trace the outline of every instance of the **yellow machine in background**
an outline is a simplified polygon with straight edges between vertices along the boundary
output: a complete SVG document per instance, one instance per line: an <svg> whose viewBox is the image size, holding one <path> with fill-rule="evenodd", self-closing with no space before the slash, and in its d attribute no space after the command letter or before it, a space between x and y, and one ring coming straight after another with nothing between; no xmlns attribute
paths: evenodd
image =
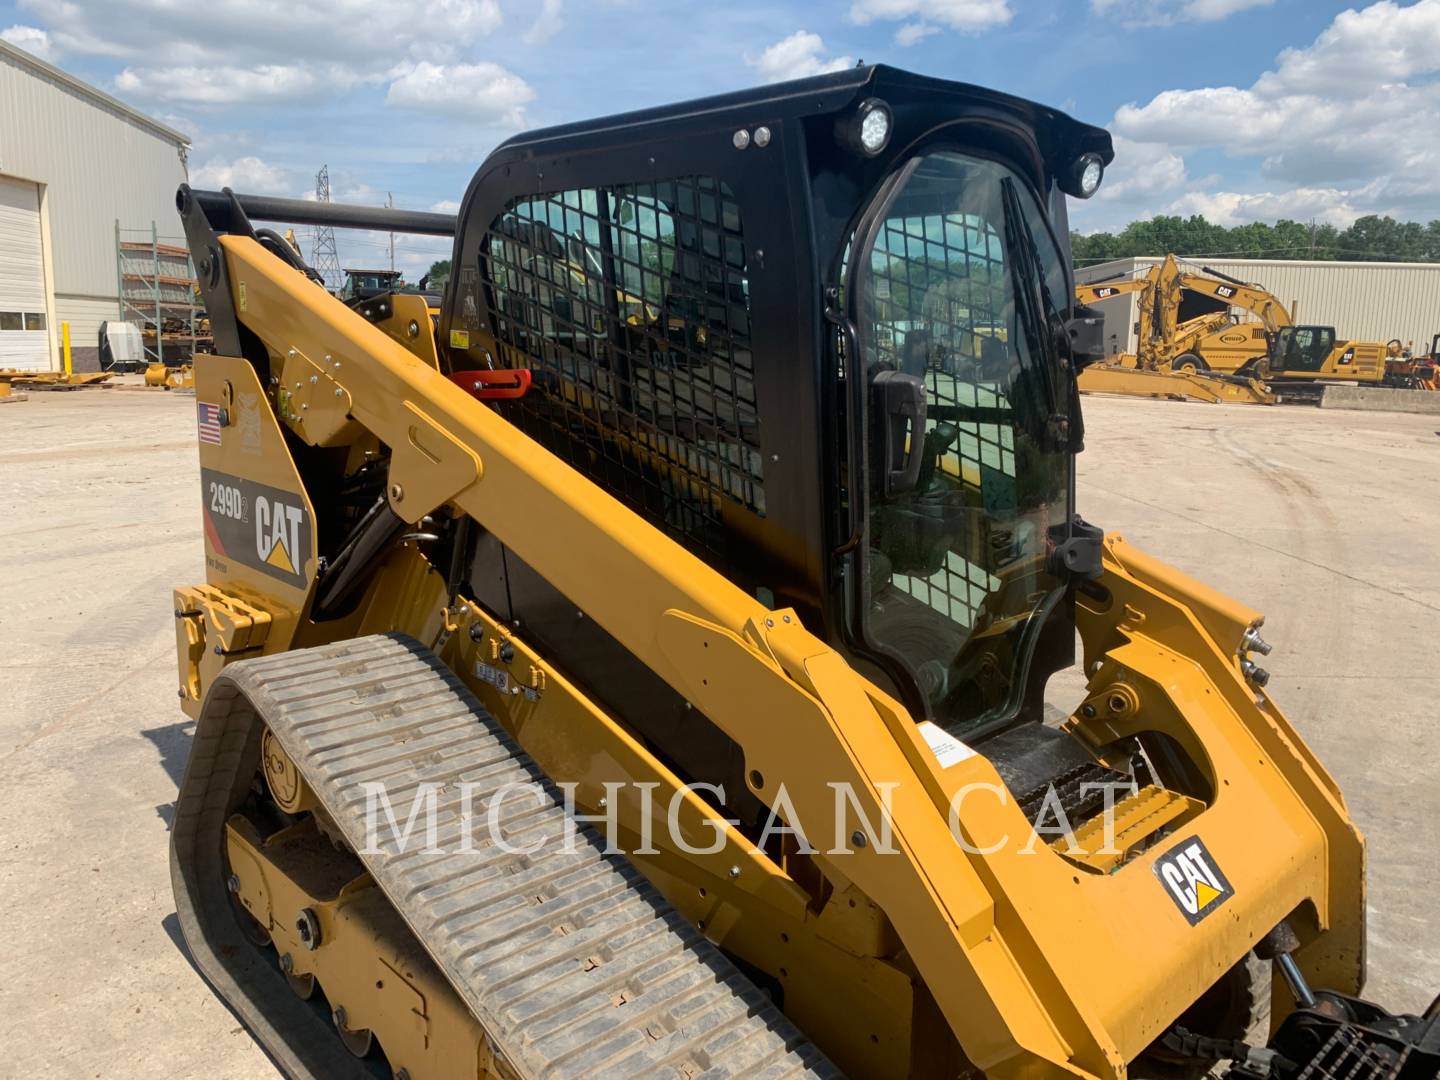
<svg viewBox="0 0 1440 1080"><path fill-rule="evenodd" d="M1271 392L1292 384L1332 381L1375 383L1390 382L1387 364L1400 357L1399 342L1382 343L1338 340L1333 327L1295 324L1295 312L1262 286L1246 283L1207 268L1203 274L1183 270L1173 254L1138 277L1081 284L1076 287L1076 300L1088 304L1131 293L1137 294L1137 354L1107 358L1105 365L1084 373L1082 389L1113 392L1162 395L1164 388L1174 386L1174 396L1270 404L1275 401ZM1186 291L1218 300L1225 308L1183 321L1179 319L1182 297ZM1244 381L1224 380L1208 385L1188 377L1171 383L1141 375L1127 375L1120 369L1185 376L1202 375L1235 376ZM1246 322L1232 313L1237 309L1256 318Z"/></svg>
<svg viewBox="0 0 1440 1080"><path fill-rule="evenodd" d="M144 373L144 386L165 389L194 389L194 376L193 363L178 365L169 365L159 362L147 364Z"/></svg>
<svg viewBox="0 0 1440 1080"><path fill-rule="evenodd" d="M0 369L0 385L9 386L14 385L28 388L59 387L70 388L99 385L107 381L113 377L111 372L64 372L36 371L20 369Z"/></svg>
<svg viewBox="0 0 1440 1080"><path fill-rule="evenodd" d="M1183 271L1173 254L1138 277L1076 285L1076 299L1085 304L1128 293L1137 293L1137 350L1135 366L1147 370L1203 371L1212 369L1230 373L1247 367L1258 368L1269 354L1269 336L1293 321L1283 304L1266 290L1231 280ZM1221 310L1184 321L1178 319L1184 290L1212 297L1228 305ZM1256 324L1238 323L1230 310L1236 307L1259 318ZM1218 357L1214 364L1207 358L1213 353Z"/></svg>
<svg viewBox="0 0 1440 1080"><path fill-rule="evenodd" d="M1111 155L1109 134L1016 98L878 66L521 136L496 149L472 181L461 218L182 189L177 202L201 273L218 352L195 362L206 579L174 592L180 705L197 723L171 835L178 919L198 968L290 1076L519 1077L1197 1077L1227 1060L1233 1077L1296 1080L1340 1043L1366 1060L1433 1062L1431 1020L1393 1016L1353 997L1364 981L1364 846L1333 781L1265 690L1261 616L1081 519L1073 500L1083 429L1074 373L1099 350L1099 326L1074 308L1061 198L1093 195ZM283 240L251 219L453 235L452 276L433 331L420 296L385 292L350 305L326 292ZM597 274L560 272L538 223L597 252ZM1046 682L1079 659L1088 686L1047 722ZM657 313L637 321L624 293Z"/></svg>
<svg viewBox="0 0 1440 1080"><path fill-rule="evenodd" d="M1142 276L1075 286L1076 301L1084 306L1135 293L1139 315L1137 326L1138 354L1112 354L1082 370L1078 380L1080 391L1207 402L1274 405L1278 399L1257 376L1213 375L1191 351L1203 337L1226 326L1238 333L1228 312L1178 322L1181 274L1175 256L1169 256ZM1259 308L1273 321L1274 315L1267 304ZM1264 327L1258 331L1263 349ZM1246 331L1245 338L1250 341L1252 331Z"/></svg>
<svg viewBox="0 0 1440 1080"><path fill-rule="evenodd" d="M1077 286L1077 298L1087 302L1110 294L1110 290L1141 291L1137 336L1142 366L1156 368L1168 362L1174 370L1252 373L1267 379L1336 379L1374 383L1385 378L1385 357L1397 354L1398 343L1339 341L1332 327L1296 324L1296 312L1259 284L1247 283L1208 268L1201 273L1183 271L1172 254L1141 277L1116 283L1100 282ZM1178 319L1182 295L1186 290L1226 304L1225 310L1183 321ZM1232 308L1256 317L1256 322L1240 321L1233 313Z"/></svg>

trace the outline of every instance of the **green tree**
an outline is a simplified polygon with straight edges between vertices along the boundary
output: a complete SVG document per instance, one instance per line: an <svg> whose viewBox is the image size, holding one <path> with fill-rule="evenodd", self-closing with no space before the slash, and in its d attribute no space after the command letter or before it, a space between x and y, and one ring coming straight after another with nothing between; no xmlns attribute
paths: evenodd
<svg viewBox="0 0 1440 1080"><path fill-rule="evenodd" d="M1123 258L1161 256L1172 253L1183 258L1220 258L1406 261L1440 261L1440 219L1426 224L1398 221L1387 216L1370 215L1360 218L1343 231L1331 225L1282 219L1272 224L1257 222L1226 228L1197 215L1186 217L1162 215L1130 223L1118 232L1072 233L1072 252L1077 267Z"/></svg>
<svg viewBox="0 0 1440 1080"><path fill-rule="evenodd" d="M451 270L451 263L449 259L434 261L427 272L428 286L431 290L443 288L448 281Z"/></svg>
<svg viewBox="0 0 1440 1080"><path fill-rule="evenodd" d="M1358 219L1338 236L1339 258L1345 260L1379 260L1396 259L1404 261L1417 261L1425 256L1426 227L1414 222L1398 222L1389 217L1370 215Z"/></svg>
<svg viewBox="0 0 1440 1080"><path fill-rule="evenodd" d="M1425 261L1435 260L1440 261L1440 220L1433 220L1425 227L1424 236L1424 257Z"/></svg>

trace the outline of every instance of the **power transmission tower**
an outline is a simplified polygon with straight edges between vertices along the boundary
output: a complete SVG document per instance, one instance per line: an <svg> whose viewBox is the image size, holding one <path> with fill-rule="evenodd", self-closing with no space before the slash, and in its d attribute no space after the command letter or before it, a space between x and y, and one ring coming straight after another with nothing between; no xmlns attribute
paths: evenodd
<svg viewBox="0 0 1440 1080"><path fill-rule="evenodd" d="M317 226L313 235L311 265L323 278L327 289L338 289L343 283L343 274L339 263L333 227ZM323 165L316 176L316 197L319 202L331 202L328 165Z"/></svg>

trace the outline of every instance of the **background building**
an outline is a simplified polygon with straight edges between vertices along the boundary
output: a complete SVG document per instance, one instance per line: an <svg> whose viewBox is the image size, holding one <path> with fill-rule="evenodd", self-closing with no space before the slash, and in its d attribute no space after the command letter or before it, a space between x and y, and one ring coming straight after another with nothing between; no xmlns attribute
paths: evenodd
<svg viewBox="0 0 1440 1080"><path fill-rule="evenodd" d="M0 368L59 369L60 323L69 322L77 370L95 369L99 323L120 318L115 226L150 229L153 222L172 235L180 230L173 200L176 187L185 180L189 138L22 50L0 41Z"/></svg>
<svg viewBox="0 0 1440 1080"><path fill-rule="evenodd" d="M1206 266L1232 277L1262 285L1295 312L1299 323L1333 326L1341 339L1383 341L1396 339L1428 350L1432 335L1440 332L1440 264L1426 263L1206 259L1184 259L1181 267L1199 272ZM1111 352L1135 352L1136 296L1132 294L1098 304L1106 317L1106 339ZM1124 258L1077 269L1076 276L1080 284L1145 273L1164 257ZM1182 320L1214 308L1207 297L1192 297L1180 307Z"/></svg>

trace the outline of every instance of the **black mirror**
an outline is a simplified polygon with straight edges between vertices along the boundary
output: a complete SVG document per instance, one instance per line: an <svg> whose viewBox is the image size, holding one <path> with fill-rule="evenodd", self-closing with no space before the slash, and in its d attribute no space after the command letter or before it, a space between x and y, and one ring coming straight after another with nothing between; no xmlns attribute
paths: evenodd
<svg viewBox="0 0 1440 1080"><path fill-rule="evenodd" d="M871 383L872 407L872 438L871 451L875 458L871 472L882 496L889 498L915 489L925 454L926 391L922 377L895 371L880 371Z"/></svg>
<svg viewBox="0 0 1440 1080"><path fill-rule="evenodd" d="M1104 329L1104 315L1088 306L1076 304L1074 317L1065 321L1064 329L1073 368L1077 371L1104 358L1105 354Z"/></svg>

